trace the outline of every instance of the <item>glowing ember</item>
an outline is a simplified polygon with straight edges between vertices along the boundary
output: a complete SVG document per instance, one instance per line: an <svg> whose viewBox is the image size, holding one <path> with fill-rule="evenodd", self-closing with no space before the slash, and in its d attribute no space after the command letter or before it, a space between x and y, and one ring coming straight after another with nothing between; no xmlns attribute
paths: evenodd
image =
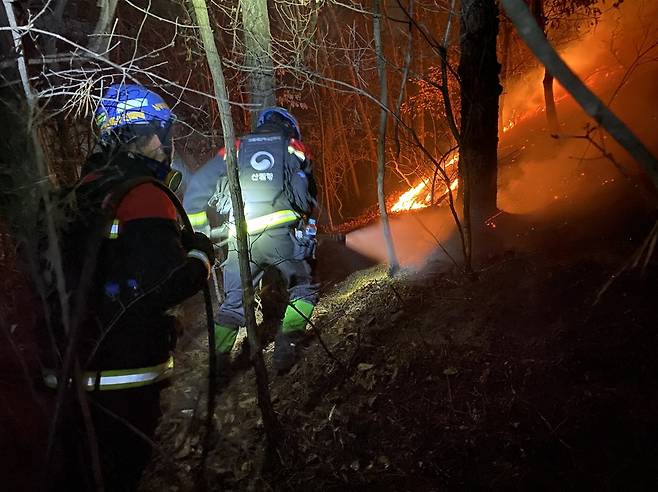
<svg viewBox="0 0 658 492"><path fill-rule="evenodd" d="M502 129L503 133L505 133L514 127L516 124L514 121L510 120L507 125L503 126Z"/></svg>

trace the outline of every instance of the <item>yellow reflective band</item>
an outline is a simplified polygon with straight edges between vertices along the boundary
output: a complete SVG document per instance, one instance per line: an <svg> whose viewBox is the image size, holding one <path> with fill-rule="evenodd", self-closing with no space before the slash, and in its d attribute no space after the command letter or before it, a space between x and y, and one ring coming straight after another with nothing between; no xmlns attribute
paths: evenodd
<svg viewBox="0 0 658 492"><path fill-rule="evenodd" d="M108 234L108 238L112 239L116 239L118 237L119 233L119 225L120 223L118 219L114 219L110 227Z"/></svg>
<svg viewBox="0 0 658 492"><path fill-rule="evenodd" d="M293 154L301 160L304 161L306 158L304 152L303 152L300 150L296 149L292 146L288 146L288 152L291 154Z"/></svg>
<svg viewBox="0 0 658 492"><path fill-rule="evenodd" d="M291 210L282 210L264 216L253 218L247 220L247 230L248 234L255 234L277 226L293 222L299 219L298 214ZM231 236L235 236L235 224L230 224L229 227Z"/></svg>
<svg viewBox="0 0 658 492"><path fill-rule="evenodd" d="M111 127L114 127L120 124L125 124L137 120L145 120L145 115L143 111L131 111L129 112L124 112L117 116L110 118L103 123L100 130L104 130Z"/></svg>
<svg viewBox="0 0 658 492"><path fill-rule="evenodd" d="M191 226L195 229L202 227L208 226L208 219L205 211L201 211L196 213L188 214L188 217L190 221Z"/></svg>
<svg viewBox="0 0 658 492"><path fill-rule="evenodd" d="M87 371L82 374L82 382L85 390L92 391L97 388L102 391L115 390L139 387L150 385L168 378L173 374L174 366L174 359L171 355L167 361L159 365L143 368L101 371L100 374L93 371ZM57 376L53 371L48 371L43 373L43 379L46 386L53 389L57 388L58 382ZM97 386L97 377L100 376L100 378Z"/></svg>

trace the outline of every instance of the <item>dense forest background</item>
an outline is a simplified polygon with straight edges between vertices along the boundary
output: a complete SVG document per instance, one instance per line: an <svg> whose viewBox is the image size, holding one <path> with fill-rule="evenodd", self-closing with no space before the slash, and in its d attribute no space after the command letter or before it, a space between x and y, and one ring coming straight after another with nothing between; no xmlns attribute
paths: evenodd
<svg viewBox="0 0 658 492"><path fill-rule="evenodd" d="M208 1L206 6L221 61L236 134L248 133L262 104L284 105L299 119L305 143L310 147L320 190L320 228L326 233L347 233L347 246L370 260L406 266L423 262L439 247L472 280L489 248L500 243L491 233L505 217L524 217L560 206L571 210L621 206L614 200L600 201L601 191L622 185L624 197L635 196L646 210L655 210L655 158L649 157L649 168L596 119L592 120L529 49L501 2L490 0L374 0L370 2L299 0L244 0L240 2ZM11 390L26 397L6 404L15 413L39 414L30 382L38 363L32 329L44 298L38 278L44 226L38 207L57 189L74 185L95 142L94 109L105 87L121 81L142 83L162 95L177 116L175 139L176 159L190 172L196 171L224 145L220 104L192 2L169 0L34 0L4 2L0 14L0 331ZM658 5L652 0L524 0L534 23L583 82L656 154L655 123L658 116ZM390 214L391 245L386 249L379 219ZM52 242L46 247L50 268L57 277L58 254ZM62 219L47 207L46 230Z"/></svg>
<svg viewBox="0 0 658 492"><path fill-rule="evenodd" d="M38 104L37 123L51 180L64 184L73 182L94 140L90 115L104 87L118 80L130 79L161 90L180 119L176 144L179 157L195 170L223 144L207 61L196 35L189 7L182 3L166 1L137 2L127 1L88 2L71 1L14 3L17 24L23 26L22 45L33 95ZM357 215L375 202L375 163L379 90L371 11L367 5L307 1L303 2L269 2L269 30L272 71L277 86L276 102L298 114L307 141L314 150L322 191L324 220L332 226ZM384 3L382 37L389 91L387 107L396 117L390 119L387 164L392 190L413 185L432 174L432 163L418 146L422 146L438 160L456 146L441 90L446 86L457 126L460 122L459 73L459 4L439 2ZM599 3L592 0L546 0L530 2L554 46L571 54L568 60L579 64L596 87L597 79L636 63L625 50L650 35L651 27L639 25L635 36L619 32L620 20L599 23L603 15L612 18L626 8L626 27L631 16L641 22L648 17L637 13L652 8L647 2ZM497 47L501 85L499 127L501 135L533 112L545 111L542 86L543 69L520 40L510 22L502 15L498 26ZM250 126L250 75L253 71L247 52L244 19L236 3L208 4L215 34L224 62L237 133L246 132ZM13 89L20 89L14 68L15 52L7 31L3 37L3 70ZM448 67L445 81L440 68L444 50ZM557 101L565 95L557 88ZM596 44L594 53L587 47Z"/></svg>

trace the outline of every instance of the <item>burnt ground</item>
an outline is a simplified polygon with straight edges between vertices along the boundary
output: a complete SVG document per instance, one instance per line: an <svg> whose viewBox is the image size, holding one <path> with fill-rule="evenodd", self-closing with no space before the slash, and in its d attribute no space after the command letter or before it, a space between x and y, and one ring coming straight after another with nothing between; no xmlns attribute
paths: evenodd
<svg viewBox="0 0 658 492"><path fill-rule="evenodd" d="M233 379L219 391L211 435L205 432L206 357L205 327L200 296L184 306L189 331L182 341L177 378L165 394L166 410L159 434L159 451L143 481L143 490L370 490L393 491L475 490L656 490L658 486L658 315L656 309L658 265L654 258L643 275L637 270L623 272L599 297L602 287L632 256L656 221L632 196L621 196L608 188L592 201L597 206L575 212L569 207L555 207L539 216L500 216L488 237L497 250L481 258L477 275L468 278L435 257L417 271L406 270L390 279L382 266L370 266L336 246L320 260L323 264L356 270L340 282L336 277L323 286L323 294L313 319L328 353L311 331L301 362L287 375L271 377L270 386L275 409L287 436L275 455L266 453L265 435L255 396L255 379L245 357L237 356ZM272 347L269 343L264 354L269 368Z"/></svg>

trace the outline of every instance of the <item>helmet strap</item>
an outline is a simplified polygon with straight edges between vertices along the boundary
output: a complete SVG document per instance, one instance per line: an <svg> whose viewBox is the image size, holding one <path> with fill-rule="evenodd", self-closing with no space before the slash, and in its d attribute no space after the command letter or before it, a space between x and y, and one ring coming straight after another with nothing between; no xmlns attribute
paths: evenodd
<svg viewBox="0 0 658 492"><path fill-rule="evenodd" d="M178 171L171 169L168 159L162 162L154 160L144 156L141 156L141 158L156 179L162 182L173 191L175 191L179 188L182 181L182 174Z"/></svg>

